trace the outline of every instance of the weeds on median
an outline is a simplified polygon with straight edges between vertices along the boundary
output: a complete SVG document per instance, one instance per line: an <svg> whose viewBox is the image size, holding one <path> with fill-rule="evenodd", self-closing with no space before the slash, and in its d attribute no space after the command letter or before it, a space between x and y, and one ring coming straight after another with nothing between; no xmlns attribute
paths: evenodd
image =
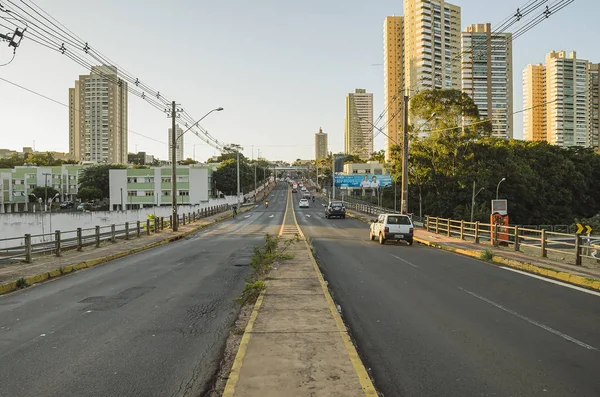
<svg viewBox="0 0 600 397"><path fill-rule="evenodd" d="M293 239L282 241L280 237L274 236L266 232L263 247L255 247L250 264L253 270L253 274L248 278L241 296L235 300L243 304L251 304L255 302L261 292L266 289L266 285L264 281L275 263L294 258L294 254L283 252L292 244L299 240L298 235Z"/></svg>
<svg viewBox="0 0 600 397"><path fill-rule="evenodd" d="M485 249L484 251L480 253L480 259L481 259L485 261L492 261L494 256L494 255L493 251L489 249Z"/></svg>
<svg viewBox="0 0 600 397"><path fill-rule="evenodd" d="M16 287L19 289L23 289L29 286L29 285L25 278L19 278L16 283Z"/></svg>

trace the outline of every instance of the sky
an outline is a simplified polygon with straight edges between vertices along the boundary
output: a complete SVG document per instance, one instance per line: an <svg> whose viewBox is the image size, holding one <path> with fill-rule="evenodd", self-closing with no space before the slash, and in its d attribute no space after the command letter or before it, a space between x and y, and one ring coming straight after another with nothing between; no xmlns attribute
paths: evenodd
<svg viewBox="0 0 600 397"><path fill-rule="evenodd" d="M177 102L196 119L213 108L223 107L225 111L212 113L200 124L221 142L241 144L247 157L260 156L273 160L314 159L314 135L321 127L328 135L330 151L342 152L346 94L363 87L374 94L374 120L383 110L383 22L386 15L403 14L403 1L381 0L252 0L207 1L203 0L105 0L101 2L86 0L34 0L38 5L101 53L144 82ZM541 63L550 50L575 50L579 58L600 62L598 50L600 0L577 0L513 42L514 111L522 109L522 72L527 64ZM40 151L68 151L68 108L37 96L0 80L0 147L16 150L33 145ZM80 75L89 71L63 55L24 38L11 64L0 67L0 77L63 103L68 103L68 89ZM129 152L145 151L162 159L168 158L166 142L170 120L161 112L130 93L129 98ZM473 23L492 23L492 28L530 0L454 0L453 4L460 5L462 30ZM203 161L219 152L189 133L185 138L185 155ZM4 42L0 42L0 66L11 60L12 53ZM519 112L514 118L515 138L522 139L522 116ZM374 144L375 150L384 148L384 136L380 133ZM22 0L10 0L19 5Z"/></svg>

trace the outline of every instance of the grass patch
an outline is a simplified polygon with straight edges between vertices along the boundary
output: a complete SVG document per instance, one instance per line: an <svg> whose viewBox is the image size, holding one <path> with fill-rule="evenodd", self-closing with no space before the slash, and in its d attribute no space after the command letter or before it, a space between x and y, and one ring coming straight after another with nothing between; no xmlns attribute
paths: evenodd
<svg viewBox="0 0 600 397"><path fill-rule="evenodd" d="M29 285L25 278L19 278L16 283L16 287L19 289L23 289L29 286Z"/></svg>
<svg viewBox="0 0 600 397"><path fill-rule="evenodd" d="M494 255L493 251L489 249L485 249L484 251L480 253L480 259L486 261L492 261L494 257Z"/></svg>
<svg viewBox="0 0 600 397"><path fill-rule="evenodd" d="M244 328L240 327L237 327L233 329L232 333L235 335L243 335L245 331Z"/></svg>

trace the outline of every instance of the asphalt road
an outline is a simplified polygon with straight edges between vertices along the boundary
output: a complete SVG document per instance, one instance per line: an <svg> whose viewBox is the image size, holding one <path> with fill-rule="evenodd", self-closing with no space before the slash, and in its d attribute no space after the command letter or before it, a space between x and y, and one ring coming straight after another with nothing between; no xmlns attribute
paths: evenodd
<svg viewBox="0 0 600 397"><path fill-rule="evenodd" d="M250 272L249 262L253 247L262 243L264 232L277 233L282 223L288 192L282 187L273 192L268 210L262 205L253 211L203 230L185 239L21 291L0 297L0 396L145 396L198 396L207 386L218 367L226 339L239 310L234 300L242 291L245 278Z"/></svg>
<svg viewBox="0 0 600 397"><path fill-rule="evenodd" d="M410 247L402 243L389 243L384 246L368 240L368 226L354 219L324 219L323 203L319 201L308 209L297 209L297 219L303 231L312 241L320 266L355 340L366 366L371 369L377 389L386 396L497 396L600 397L600 297L544 281L458 255L416 244Z"/></svg>

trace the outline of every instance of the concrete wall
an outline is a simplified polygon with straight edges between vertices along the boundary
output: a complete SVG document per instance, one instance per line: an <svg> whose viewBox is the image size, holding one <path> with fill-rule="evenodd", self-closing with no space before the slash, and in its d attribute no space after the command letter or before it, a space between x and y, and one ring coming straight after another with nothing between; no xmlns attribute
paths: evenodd
<svg viewBox="0 0 600 397"><path fill-rule="evenodd" d="M89 212L77 211L65 213L9 213L0 215L0 239L23 236L27 234L37 235L44 233L50 233L56 230L67 231L75 230L80 227L84 229L99 226L108 226L112 224L123 224L127 222L134 223L139 220L145 222L148 214L154 214L168 218L173 213L170 206L160 207L121 211L105 211ZM207 203L199 205L187 205L179 206L179 214L186 213L222 204L236 204L236 197L228 197L224 199L212 199ZM10 246L21 245L22 241L15 240L10 242L0 241L0 248L5 248ZM37 238L34 242L40 241Z"/></svg>

